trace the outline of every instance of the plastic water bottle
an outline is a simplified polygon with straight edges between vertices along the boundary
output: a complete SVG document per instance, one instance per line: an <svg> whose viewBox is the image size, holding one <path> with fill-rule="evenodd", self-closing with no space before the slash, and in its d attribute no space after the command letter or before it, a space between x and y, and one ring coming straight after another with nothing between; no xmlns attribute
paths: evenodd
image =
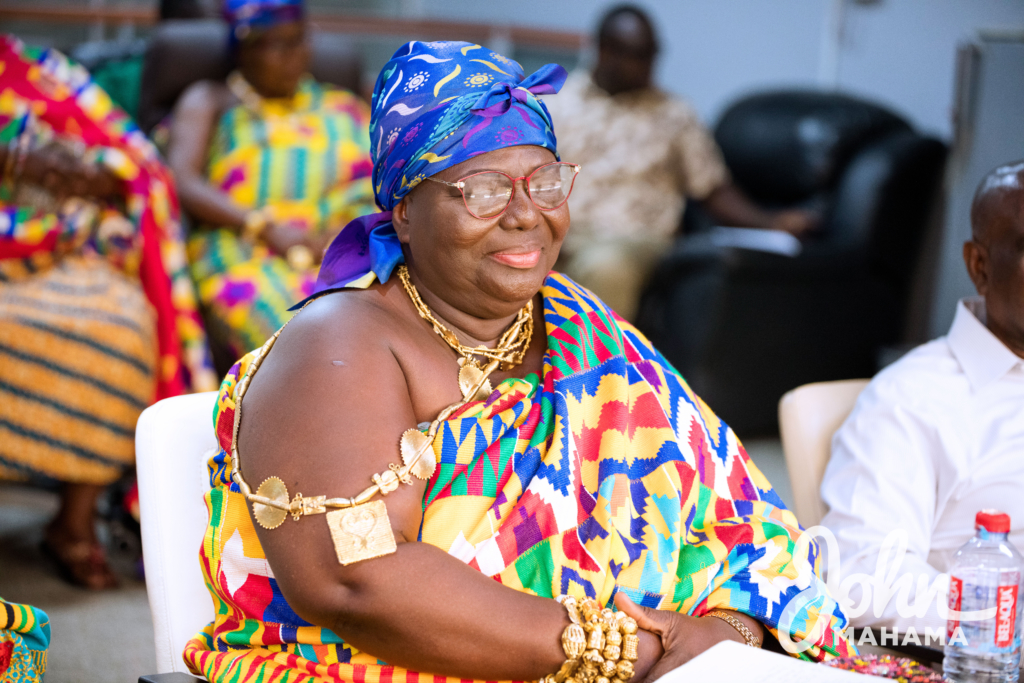
<svg viewBox="0 0 1024 683"><path fill-rule="evenodd" d="M1021 647L1021 601L1019 596L1024 559L1021 554L1008 540L1010 515L994 510L983 510L977 513L975 523L976 535L957 551L950 574L949 605L951 612L948 620L943 672L951 683L983 682L1018 682ZM993 615L988 618L967 620L959 617L951 611L966 612L987 610Z"/></svg>

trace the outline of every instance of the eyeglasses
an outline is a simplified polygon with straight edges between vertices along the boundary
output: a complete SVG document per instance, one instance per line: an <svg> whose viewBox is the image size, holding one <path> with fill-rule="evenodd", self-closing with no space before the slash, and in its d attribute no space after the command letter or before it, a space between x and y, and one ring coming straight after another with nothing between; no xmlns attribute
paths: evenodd
<svg viewBox="0 0 1024 683"><path fill-rule="evenodd" d="M465 205L470 214L481 219L497 217L505 212L513 199L518 181L525 180L531 202L541 211L552 211L564 205L570 195L576 177L582 168L578 165L562 162L554 162L540 167L528 176L514 177L499 171L481 172L464 177L455 182L449 182L431 177L425 179L459 189L463 197Z"/></svg>

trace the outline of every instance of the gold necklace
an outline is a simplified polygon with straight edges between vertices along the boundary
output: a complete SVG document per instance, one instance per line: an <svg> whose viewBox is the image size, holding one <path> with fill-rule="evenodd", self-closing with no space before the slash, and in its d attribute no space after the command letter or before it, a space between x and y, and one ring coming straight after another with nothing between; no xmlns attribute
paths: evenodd
<svg viewBox="0 0 1024 683"><path fill-rule="evenodd" d="M230 92L248 108L255 113L262 113L262 108L263 98L258 93L239 71L235 70L230 73L226 80L226 84Z"/></svg>
<svg viewBox="0 0 1024 683"><path fill-rule="evenodd" d="M431 324L434 330L459 356L459 385L464 397L468 398L471 391L476 387L484 376L484 369L476 357L481 356L492 363L497 362L502 370L508 370L520 364L524 357L532 339L533 327L533 304L532 299L520 310L515 320L499 339L495 348L488 348L484 346L471 347L461 344L456 335L435 317L429 307L424 303L410 277L407 266L401 265L398 269L398 276L420 316ZM492 391L489 378L482 384L474 397L477 401L486 398Z"/></svg>
<svg viewBox="0 0 1024 683"><path fill-rule="evenodd" d="M264 98L257 91L238 70L230 72L226 80L226 84L230 92L247 108L252 112L262 117L267 115L264 105L268 98ZM272 102L282 103L289 117L294 117L298 112L296 111L298 90L292 97L274 98Z"/></svg>

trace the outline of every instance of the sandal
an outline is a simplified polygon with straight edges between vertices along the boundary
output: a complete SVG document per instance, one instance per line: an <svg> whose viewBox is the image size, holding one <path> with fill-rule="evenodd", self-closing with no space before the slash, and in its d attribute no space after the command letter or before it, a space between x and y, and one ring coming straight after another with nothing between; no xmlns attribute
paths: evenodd
<svg viewBox="0 0 1024 683"><path fill-rule="evenodd" d="M42 549L56 564L62 577L71 584L91 590L101 590L119 587L120 581L108 565L104 551L100 544L84 540L71 542L64 544L56 543L48 537L42 544Z"/></svg>

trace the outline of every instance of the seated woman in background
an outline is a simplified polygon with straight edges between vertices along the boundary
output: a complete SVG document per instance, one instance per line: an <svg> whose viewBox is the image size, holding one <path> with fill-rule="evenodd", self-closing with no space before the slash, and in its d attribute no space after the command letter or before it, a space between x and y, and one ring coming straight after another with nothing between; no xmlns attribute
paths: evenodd
<svg viewBox="0 0 1024 683"><path fill-rule="evenodd" d="M0 479L63 481L60 512L45 532L45 545L72 582L92 589L116 584L95 534L94 515L98 494L134 463L134 424L142 410L153 401L192 389L207 391L216 385L186 263L173 186L152 145L83 70L54 50L27 48L14 37L0 36L0 282Z"/></svg>
<svg viewBox="0 0 1024 683"><path fill-rule="evenodd" d="M767 635L807 640L801 656L822 659L854 651L841 632L847 621L817 574L817 546L798 542L799 527L735 437L637 330L568 278L551 272L570 221L566 201L580 167L559 161L550 116L536 95L556 92L566 77L560 66L547 65L526 79L519 64L476 44L412 42L402 47L380 74L373 97L374 185L382 212L349 223L327 250L314 295L288 326L236 364L223 383L213 422L222 449L210 459L209 527L200 553L217 617L186 648L185 661L209 680L417 682L427 673L458 680L651 681L718 642L730 639L757 647Z"/></svg>
<svg viewBox="0 0 1024 683"><path fill-rule="evenodd" d="M288 319L287 307L311 293L316 274L315 266L331 238L351 219L373 209L366 105L352 93L319 84L307 74L310 58L301 0L225 0L225 14L231 26L231 44L237 67L225 83L199 82L184 92L173 114L167 156L176 177L183 207L198 224L189 242L189 255L212 338L234 359L263 342Z"/></svg>

